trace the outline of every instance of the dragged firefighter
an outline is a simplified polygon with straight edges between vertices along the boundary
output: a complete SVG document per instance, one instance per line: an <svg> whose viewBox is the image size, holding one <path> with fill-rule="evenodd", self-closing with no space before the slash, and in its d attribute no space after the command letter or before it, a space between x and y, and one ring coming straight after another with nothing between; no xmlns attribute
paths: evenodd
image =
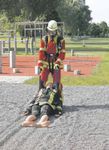
<svg viewBox="0 0 109 150"><path fill-rule="evenodd" d="M47 88L42 88L40 89L36 98L34 104L30 105L28 108L28 109L30 113L30 114L25 120L22 124L23 127L48 127L50 123L50 120L49 119L51 115L53 115L57 117L61 115L62 114L63 106L63 99L62 90L62 86L60 87L59 88L58 94L53 87L53 85L49 83L46 87ZM40 120L37 122L36 122L38 117L40 116Z"/></svg>

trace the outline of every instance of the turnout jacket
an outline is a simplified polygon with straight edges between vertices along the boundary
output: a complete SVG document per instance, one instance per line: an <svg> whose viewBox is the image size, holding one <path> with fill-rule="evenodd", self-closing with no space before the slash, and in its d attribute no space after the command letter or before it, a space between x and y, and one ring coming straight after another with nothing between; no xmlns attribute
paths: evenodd
<svg viewBox="0 0 109 150"><path fill-rule="evenodd" d="M53 110L57 110L56 109L60 112L62 112L63 100L62 94L61 96L58 92L56 94L53 90L49 89L42 89L39 91L39 95L36 99L35 104L37 104L41 106L47 104L51 106Z"/></svg>
<svg viewBox="0 0 109 150"><path fill-rule="evenodd" d="M48 67L48 63L50 62L53 61L54 64L58 64L59 66L59 68L63 68L63 64L62 62L65 58L65 39L64 41L63 37L56 35L53 37L52 37L48 35L44 36L46 37L41 38L40 43L39 53L38 62L38 66L40 67L44 67L44 68ZM51 58L51 56L52 57L52 61ZM49 56L49 60L48 58Z"/></svg>

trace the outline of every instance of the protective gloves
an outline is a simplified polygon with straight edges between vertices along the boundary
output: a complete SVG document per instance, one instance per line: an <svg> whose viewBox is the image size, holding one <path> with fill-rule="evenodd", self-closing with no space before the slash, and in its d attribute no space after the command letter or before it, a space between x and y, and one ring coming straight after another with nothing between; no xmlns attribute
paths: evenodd
<svg viewBox="0 0 109 150"><path fill-rule="evenodd" d="M59 70L59 64L55 64L54 67L55 70Z"/></svg>

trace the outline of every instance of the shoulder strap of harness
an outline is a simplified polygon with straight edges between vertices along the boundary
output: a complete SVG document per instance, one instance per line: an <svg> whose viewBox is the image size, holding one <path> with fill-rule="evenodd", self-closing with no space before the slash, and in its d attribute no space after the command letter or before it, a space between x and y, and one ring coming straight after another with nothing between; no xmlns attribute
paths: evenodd
<svg viewBox="0 0 109 150"><path fill-rule="evenodd" d="M64 38L61 36L57 36L56 42L57 48L57 53L59 53L59 49L61 46L61 40ZM48 35L46 35L45 38L46 47L47 49L48 41Z"/></svg>
<svg viewBox="0 0 109 150"><path fill-rule="evenodd" d="M48 41L48 36L46 34L45 39L46 47L47 49Z"/></svg>

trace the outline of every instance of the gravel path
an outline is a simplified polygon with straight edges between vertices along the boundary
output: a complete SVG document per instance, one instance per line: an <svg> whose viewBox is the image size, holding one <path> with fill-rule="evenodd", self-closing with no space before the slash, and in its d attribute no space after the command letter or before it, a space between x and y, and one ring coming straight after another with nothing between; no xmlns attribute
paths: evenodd
<svg viewBox="0 0 109 150"><path fill-rule="evenodd" d="M37 86L13 83L9 83L1 82L0 85L0 150L109 150L109 86L104 86L84 87L86 86L80 87L64 87L64 113L61 117L57 118L51 118L51 128L41 128L43 129L35 128L23 128L20 126L21 122L25 119L20 113L24 108L28 102L31 98L37 88Z"/></svg>
<svg viewBox="0 0 109 150"><path fill-rule="evenodd" d="M0 82L4 82L13 83L24 83L24 81L29 79L33 77L31 76L0 76Z"/></svg>

